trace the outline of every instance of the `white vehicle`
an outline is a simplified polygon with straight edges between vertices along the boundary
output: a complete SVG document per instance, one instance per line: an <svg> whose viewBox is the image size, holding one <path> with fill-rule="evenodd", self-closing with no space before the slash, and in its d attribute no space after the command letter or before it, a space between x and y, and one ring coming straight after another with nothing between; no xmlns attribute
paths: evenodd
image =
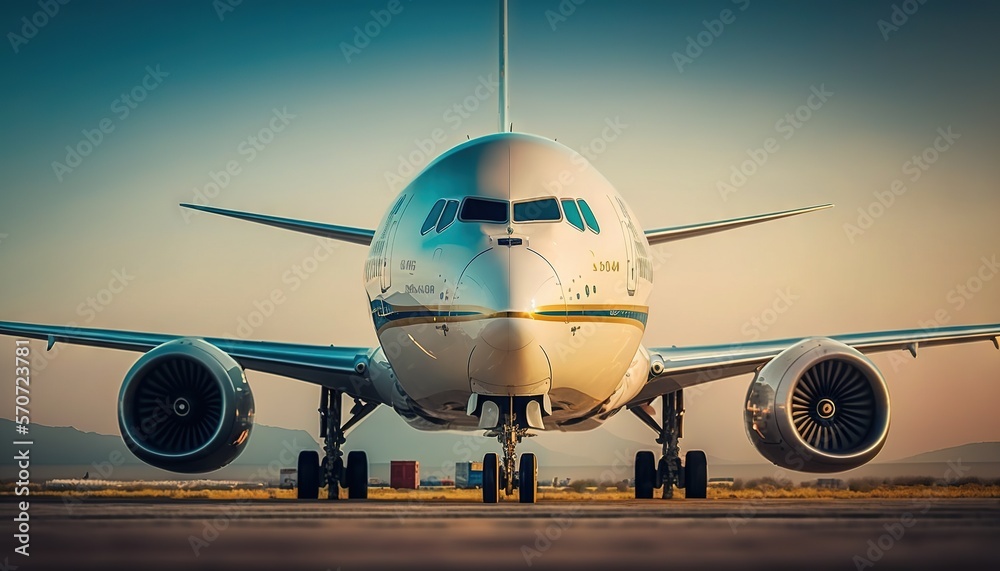
<svg viewBox="0 0 1000 571"><path fill-rule="evenodd" d="M515 455L515 446L532 430L590 431L621 410L629 410L656 432L661 455L642 450L635 457L635 497L651 498L656 487L668 498L676 485L690 498L706 497L707 461L702 451L688 451L682 463L679 446L685 387L755 372L744 406L747 435L763 456L781 467L808 472L840 472L869 462L882 449L889 428L890 404L885 379L865 354L904 350L916 355L919 347L988 340L1000 349L1000 324L892 331L711 346L646 346L643 337L653 283L651 246L824 209L826 205L671 228L642 230L622 195L578 153L550 139L509 131L507 116L506 3L501 4L499 132L465 142L438 157L403 189L374 230L190 205L194 209L370 247L363 275L379 347L332 347L0 322L0 334L142 352L122 384L118 412L122 438L135 455L153 466L182 473L210 472L238 457L251 435L254 404L245 368L321 385L322 462L316 450L301 451L297 468L299 498L316 498L320 487L327 486L332 499L345 487L350 498L367 498L368 464L364 451L342 457L346 431L379 406L389 406L412 426L422 430L483 430L500 441L501 454L487 453L483 461L483 501L497 503L500 489L524 502L535 502L538 468L534 454ZM345 423L341 409L344 394L355 402ZM662 398L662 418L656 421L650 403Z"/></svg>

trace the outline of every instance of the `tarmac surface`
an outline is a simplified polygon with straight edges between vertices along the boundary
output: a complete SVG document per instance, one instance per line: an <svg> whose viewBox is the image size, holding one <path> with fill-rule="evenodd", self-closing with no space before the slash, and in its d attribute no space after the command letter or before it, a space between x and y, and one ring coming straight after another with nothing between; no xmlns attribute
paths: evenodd
<svg viewBox="0 0 1000 571"><path fill-rule="evenodd" d="M672 500L484 505L443 501L417 503L384 501L350 502L134 500L35 498L30 499L30 558L13 553L12 517L18 513L15 497L0 498L4 527L0 569L72 569L76 570L279 569L333 570L370 569L665 569L1000 569L1000 499L732 500Z"/></svg>

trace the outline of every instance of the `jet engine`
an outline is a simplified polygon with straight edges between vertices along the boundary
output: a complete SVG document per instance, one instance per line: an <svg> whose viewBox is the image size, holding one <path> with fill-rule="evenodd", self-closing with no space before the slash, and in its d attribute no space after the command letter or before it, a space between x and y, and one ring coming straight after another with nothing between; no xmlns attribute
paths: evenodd
<svg viewBox="0 0 1000 571"><path fill-rule="evenodd" d="M757 372L747 394L744 415L748 437L762 455L776 465L797 471L822 473L844 471L858 467L873 459L884 445L888 431L890 416L889 394L885 380L873 363L857 350L829 338L811 338L803 341L783 351Z"/></svg>
<svg viewBox="0 0 1000 571"><path fill-rule="evenodd" d="M203 340L183 338L164 343L142 356L128 372L120 391L118 417L122 438L129 449L141 460L155 467L179 473L198 473L212 471L226 466L241 453L247 442L253 424L254 404L252 393L240 366L231 356Z"/></svg>

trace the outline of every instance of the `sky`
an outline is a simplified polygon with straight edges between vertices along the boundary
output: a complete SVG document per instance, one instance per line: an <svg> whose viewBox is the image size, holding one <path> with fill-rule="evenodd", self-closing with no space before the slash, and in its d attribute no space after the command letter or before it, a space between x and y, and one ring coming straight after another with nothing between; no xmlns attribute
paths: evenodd
<svg viewBox="0 0 1000 571"><path fill-rule="evenodd" d="M36 1L8 1L0 5L3 136L0 146L0 320L351 346L376 344L361 283L365 248L179 209L181 201L374 229L404 183L448 147L497 130L497 8L493 1L71 2L46 15ZM512 0L510 8L510 118L515 130L547 136L583 153L616 187L648 229L833 202L837 208L768 224L656 247L655 285L644 343L651 346L725 343L890 329L1000 322L1000 152L999 5L993 2L767 2L759 0L684 2ZM917 359L876 355L890 387L893 419L884 459L971 442L1000 440L1000 354L988 343L922 350ZM63 345L40 358L45 345L35 342L31 421L115 434L118 388L137 354ZM736 461L758 459L744 432L741 407L750 378L740 376L688 393L684 446ZM318 387L250 371L259 423L316 431ZM386 438L410 438L429 447L437 443L383 410L370 420ZM624 412L601 429L655 446L652 432ZM282 300L258 320L251 317L277 289ZM14 340L5 338L7 371L0 378L12 379ZM556 435L539 437L554 447L565 441ZM379 462L376 441L368 453Z"/></svg>

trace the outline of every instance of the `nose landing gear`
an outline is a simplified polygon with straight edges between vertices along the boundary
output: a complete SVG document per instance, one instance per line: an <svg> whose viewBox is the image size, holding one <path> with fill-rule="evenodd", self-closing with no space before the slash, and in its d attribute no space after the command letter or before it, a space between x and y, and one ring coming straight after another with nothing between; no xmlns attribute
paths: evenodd
<svg viewBox="0 0 1000 571"><path fill-rule="evenodd" d="M515 403L514 396L504 403L502 413L502 422L494 428L486 432L486 436L495 436L502 446L502 459L495 453L486 453L483 462L483 503L498 503L500 489L504 490L505 496L511 497L516 487L520 503L535 503L537 494L537 461L534 454L526 453L521 456L519 467L517 460L516 447L524 438L534 436L528 433L529 427L522 416L514 412Z"/></svg>

